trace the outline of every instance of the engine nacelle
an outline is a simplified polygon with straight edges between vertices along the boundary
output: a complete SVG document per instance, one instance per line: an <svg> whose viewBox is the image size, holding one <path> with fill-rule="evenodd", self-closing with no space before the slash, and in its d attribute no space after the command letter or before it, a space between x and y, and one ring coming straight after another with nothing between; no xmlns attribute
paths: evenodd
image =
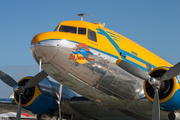
<svg viewBox="0 0 180 120"><path fill-rule="evenodd" d="M177 76L173 78L172 79L163 81L161 87L160 85L159 94L160 109L164 111L174 111L180 109L180 80L178 76ZM148 81L145 81L144 84L144 91L147 98L152 102L153 102L154 94L154 90L152 86L150 85ZM169 70L169 68L163 67L159 67L154 69L148 74L152 77L157 78L163 77L162 76L165 72Z"/></svg>
<svg viewBox="0 0 180 120"><path fill-rule="evenodd" d="M32 111L32 113L37 114L43 113L50 114L54 114L58 109L58 104L56 100L58 99L54 92L52 92L53 90L53 88L49 80L48 79L44 79L41 83L38 84L33 87L29 88L27 88L21 98L22 102L21 106L25 109ZM18 85L23 86L33 77L26 77L22 79L18 82ZM16 93L14 93L14 99L16 103L17 105L19 101L19 95Z"/></svg>

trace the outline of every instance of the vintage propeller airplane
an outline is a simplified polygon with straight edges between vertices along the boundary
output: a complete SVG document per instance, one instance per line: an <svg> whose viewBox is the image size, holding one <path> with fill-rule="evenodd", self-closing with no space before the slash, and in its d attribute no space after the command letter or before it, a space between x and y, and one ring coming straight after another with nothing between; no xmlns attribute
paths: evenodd
<svg viewBox="0 0 180 120"><path fill-rule="evenodd" d="M115 32L104 27L104 25L98 22L92 23L83 21L83 15L90 15L88 14L79 14L82 20L63 21L51 32L40 33L33 38L31 42L31 51L34 58L43 70L34 77L25 77L17 83L17 82L4 72L0 71L0 79L13 88L15 94L14 99L18 107L16 120L20 119L21 107L38 115L45 114L53 116L59 114L60 119L64 118L74 120L117 120L121 119L126 120L131 119L154 120L167 119L174 120L179 117L180 101L179 103L180 95L180 63L173 66L164 60L131 40ZM60 83L60 85L45 79L48 75L58 82ZM78 96L75 92L76 92L84 96ZM58 102L60 106L58 108Z"/></svg>

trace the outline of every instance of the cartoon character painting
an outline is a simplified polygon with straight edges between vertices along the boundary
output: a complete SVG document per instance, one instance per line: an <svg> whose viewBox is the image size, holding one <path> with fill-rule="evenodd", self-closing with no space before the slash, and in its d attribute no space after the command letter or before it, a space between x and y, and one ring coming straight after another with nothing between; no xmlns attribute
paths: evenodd
<svg viewBox="0 0 180 120"><path fill-rule="evenodd" d="M88 60L90 63L90 61L94 61L95 59L90 58L91 55L94 56L93 53L92 53L87 45L83 43L80 44L76 47L73 48L73 50L76 50L71 52L75 55L74 57L71 53L69 59L70 60L76 59L77 62L81 64L85 64Z"/></svg>

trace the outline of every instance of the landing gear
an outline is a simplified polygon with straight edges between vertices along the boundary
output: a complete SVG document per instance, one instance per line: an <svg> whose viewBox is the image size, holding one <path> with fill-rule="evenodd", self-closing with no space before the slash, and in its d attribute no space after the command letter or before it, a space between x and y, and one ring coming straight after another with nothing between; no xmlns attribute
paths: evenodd
<svg viewBox="0 0 180 120"><path fill-rule="evenodd" d="M174 112L172 112L168 114L168 119L171 120L175 120L176 118L176 114L175 116Z"/></svg>
<svg viewBox="0 0 180 120"><path fill-rule="evenodd" d="M56 120L61 120L63 119L58 117L60 116L58 116L57 115Z"/></svg>
<svg viewBox="0 0 180 120"><path fill-rule="evenodd" d="M56 116L56 120L64 120L64 113L63 115L62 111L58 112L61 113Z"/></svg>
<svg viewBox="0 0 180 120"><path fill-rule="evenodd" d="M42 114L38 114L36 118L38 119L36 120L42 120Z"/></svg>
<svg viewBox="0 0 180 120"><path fill-rule="evenodd" d="M71 115L71 119L69 120L73 120L74 119L74 115L75 114Z"/></svg>
<svg viewBox="0 0 180 120"><path fill-rule="evenodd" d="M41 113L42 114L38 114L36 117L37 120L51 120L52 116L49 116L45 114Z"/></svg>
<svg viewBox="0 0 180 120"><path fill-rule="evenodd" d="M56 116L56 120L70 120L74 120L75 114L70 115L66 114L63 114L62 112L62 118L60 119L59 116Z"/></svg>

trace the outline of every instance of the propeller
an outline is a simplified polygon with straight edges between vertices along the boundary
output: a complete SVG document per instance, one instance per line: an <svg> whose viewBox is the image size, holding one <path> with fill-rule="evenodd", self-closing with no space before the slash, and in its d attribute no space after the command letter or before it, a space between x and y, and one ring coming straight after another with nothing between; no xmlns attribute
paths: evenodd
<svg viewBox="0 0 180 120"><path fill-rule="evenodd" d="M48 76L48 75L45 71L41 71L41 72L35 75L32 79L28 81L24 87L24 89L30 88L34 86L40 82Z"/></svg>
<svg viewBox="0 0 180 120"><path fill-rule="evenodd" d="M18 85L16 81L8 75L0 70L0 78L3 82L12 87L16 86L17 85Z"/></svg>
<svg viewBox="0 0 180 120"><path fill-rule="evenodd" d="M16 119L16 120L20 120L21 114L21 94L19 94L19 103L17 112Z"/></svg>
<svg viewBox="0 0 180 120"><path fill-rule="evenodd" d="M139 68L125 61L121 60L117 60L116 64L123 69L133 75L144 80L148 81L151 77L152 76L149 76L146 72ZM178 75L179 73L180 75L180 62L178 63L171 68L163 74L163 75L160 79L160 81L168 80Z"/></svg>
<svg viewBox="0 0 180 120"><path fill-rule="evenodd" d="M160 110L159 97L158 88L154 88L155 93L154 96L153 106L152 113L152 120L160 120Z"/></svg>
<svg viewBox="0 0 180 120"><path fill-rule="evenodd" d="M121 60L117 60L116 64L123 69L133 75L144 80L149 80L150 78L150 77L146 72L135 66L125 61Z"/></svg>
<svg viewBox="0 0 180 120"><path fill-rule="evenodd" d="M20 120L21 112L21 97L23 94L25 90L25 89L30 88L34 86L40 82L48 76L48 74L44 71L42 71L36 75L25 84L25 86L18 86L18 83L11 77L7 74L2 71L0 71L0 79L5 83L11 87L13 87L14 92L18 93L19 97L19 102L16 118L16 120Z"/></svg>
<svg viewBox="0 0 180 120"><path fill-rule="evenodd" d="M179 73L180 75L180 62L178 63L167 71L168 72L164 73L162 77L161 76L161 81L167 80L172 78L178 75Z"/></svg>
<svg viewBox="0 0 180 120"><path fill-rule="evenodd" d="M154 99L152 113L152 120L160 120L160 111L159 96L158 89L160 86L162 82L162 81L171 79L179 74L180 74L180 62L175 65L163 74L163 76L159 79L151 77L150 75L141 69L125 61L121 60L117 60L116 64L123 69L133 75L144 80L148 81L150 84L154 89L155 94L154 95Z"/></svg>

